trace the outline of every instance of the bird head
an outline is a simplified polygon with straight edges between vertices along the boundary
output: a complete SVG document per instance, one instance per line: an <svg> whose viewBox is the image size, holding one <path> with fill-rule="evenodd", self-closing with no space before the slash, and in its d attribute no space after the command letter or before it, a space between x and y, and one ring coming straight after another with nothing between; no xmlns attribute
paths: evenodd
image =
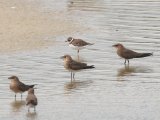
<svg viewBox="0 0 160 120"><path fill-rule="evenodd" d="M73 37L68 37L68 39L64 42L71 42L73 39Z"/></svg>
<svg viewBox="0 0 160 120"><path fill-rule="evenodd" d="M69 55L65 55L59 58L63 59L64 61L68 61L72 60L71 56Z"/></svg>
<svg viewBox="0 0 160 120"><path fill-rule="evenodd" d="M121 48L123 48L123 45L119 43L112 46L113 47L114 47L118 49Z"/></svg>
<svg viewBox="0 0 160 120"><path fill-rule="evenodd" d="M28 93L29 95L30 93L34 94L34 89L37 89L35 88L29 88Z"/></svg>
<svg viewBox="0 0 160 120"><path fill-rule="evenodd" d="M15 80L19 81L18 77L13 75L14 76L12 76L7 79Z"/></svg>

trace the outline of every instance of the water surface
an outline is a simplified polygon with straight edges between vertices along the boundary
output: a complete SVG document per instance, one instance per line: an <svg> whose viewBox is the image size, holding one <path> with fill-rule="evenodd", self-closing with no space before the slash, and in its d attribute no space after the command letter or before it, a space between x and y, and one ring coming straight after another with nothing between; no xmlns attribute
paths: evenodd
<svg viewBox="0 0 160 120"><path fill-rule="evenodd" d="M58 34L55 38L55 43L53 46L39 50L17 52L15 53L1 54L0 59L0 76L1 86L0 96L1 100L0 118L7 120L13 119L16 120L22 119L41 120L47 119L62 120L160 120L160 99L159 95L160 91L160 77L159 73L160 59L159 55L160 47L160 13L160 4L159 0L109 0L65 0L61 1L57 0L40 0L39 7L42 12L47 12L51 13L55 11L61 11L66 17L64 19L78 21L74 23L83 27L84 31L78 29L71 33ZM96 68L91 70L86 70L76 73L75 82L71 83L70 80L70 73L63 68L63 62L59 57L65 54L70 54L75 59L77 59L76 51L68 47L67 43L64 42L69 35L77 38L81 38L89 42L95 43L95 44L80 52L80 59L90 65L94 64ZM39 103L36 113L28 113L25 104L26 92L23 96L23 101L20 100L20 95L17 96L17 101L14 101L14 94L9 89L9 81L7 78L12 75L17 75L24 82L28 84L38 84L35 92L38 98ZM122 43L129 48L141 52L154 52L153 56L141 59L134 59L130 61L130 66L124 66L124 60L118 57L112 45L116 43ZM38 1L30 0L31 4Z"/></svg>

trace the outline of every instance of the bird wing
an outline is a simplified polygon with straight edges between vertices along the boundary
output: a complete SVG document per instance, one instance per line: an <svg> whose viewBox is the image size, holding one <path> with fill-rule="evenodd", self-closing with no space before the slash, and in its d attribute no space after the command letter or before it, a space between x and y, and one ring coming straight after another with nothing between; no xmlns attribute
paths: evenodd
<svg viewBox="0 0 160 120"><path fill-rule="evenodd" d="M136 57L141 53L138 53L129 49L124 49L121 55L123 56L121 57L124 57L126 59L131 59Z"/></svg>
<svg viewBox="0 0 160 120"><path fill-rule="evenodd" d="M82 63L75 61L73 61L69 63L69 68L73 69L74 70L78 70L83 69L88 65L86 63Z"/></svg>
<svg viewBox="0 0 160 120"><path fill-rule="evenodd" d="M19 82L18 85L19 89L24 92L25 90L26 92L29 88L29 86L24 84L25 83Z"/></svg>
<svg viewBox="0 0 160 120"><path fill-rule="evenodd" d="M83 46L88 45L88 43L80 39L76 39L71 43L75 45L73 46Z"/></svg>

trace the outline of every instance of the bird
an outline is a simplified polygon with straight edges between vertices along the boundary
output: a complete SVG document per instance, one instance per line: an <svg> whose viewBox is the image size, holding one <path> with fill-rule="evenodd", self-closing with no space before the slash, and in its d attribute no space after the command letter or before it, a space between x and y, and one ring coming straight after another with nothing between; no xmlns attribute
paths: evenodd
<svg viewBox="0 0 160 120"><path fill-rule="evenodd" d="M72 37L68 37L68 39L64 42L69 42L69 46L72 48L77 50L77 54L79 54L79 52L82 48L83 49L88 45L92 45L95 43L90 43L85 41L81 39L76 39Z"/></svg>
<svg viewBox="0 0 160 120"><path fill-rule="evenodd" d="M86 69L90 69L95 68L94 65L92 65L88 66L86 63L78 62L72 59L73 58L69 55L65 55L60 58L64 60L64 67L71 72L71 83L73 78L75 80L74 78L75 74L75 72L81 70Z"/></svg>
<svg viewBox="0 0 160 120"><path fill-rule="evenodd" d="M124 65L125 64L126 64L127 61L129 65L129 59L138 58L140 58L150 56L154 54L152 53L139 53L129 49L125 48L122 44L119 43L112 46L115 47L117 50L117 54L121 57L125 59Z"/></svg>
<svg viewBox="0 0 160 120"><path fill-rule="evenodd" d="M28 93L26 100L26 104L28 107L28 112L29 112L31 107L35 108L34 109L34 113L36 110L36 106L38 105L38 101L36 95L34 93L34 89L36 88L29 88Z"/></svg>
<svg viewBox="0 0 160 120"><path fill-rule="evenodd" d="M21 94L21 100L22 98L22 93L29 90L29 88L33 88L36 84L31 85L27 85L21 82L17 76L12 76L7 79L11 79L10 88L15 94L15 101L16 99L16 94L19 93Z"/></svg>

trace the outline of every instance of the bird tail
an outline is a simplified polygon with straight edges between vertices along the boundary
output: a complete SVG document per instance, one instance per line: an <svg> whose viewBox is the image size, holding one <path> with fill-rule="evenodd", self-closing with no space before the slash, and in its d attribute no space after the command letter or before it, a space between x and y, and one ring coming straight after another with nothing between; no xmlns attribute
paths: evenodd
<svg viewBox="0 0 160 120"><path fill-rule="evenodd" d="M138 58L145 57L153 55L153 53L142 53L137 56L135 57Z"/></svg>
<svg viewBox="0 0 160 120"><path fill-rule="evenodd" d="M32 84L34 85L29 85L29 88L32 88L36 85L38 84Z"/></svg>
<svg viewBox="0 0 160 120"><path fill-rule="evenodd" d="M88 45L94 45L94 43L88 43Z"/></svg>
<svg viewBox="0 0 160 120"><path fill-rule="evenodd" d="M94 65L90 65L92 66L87 66L83 69L90 69L95 68Z"/></svg>

